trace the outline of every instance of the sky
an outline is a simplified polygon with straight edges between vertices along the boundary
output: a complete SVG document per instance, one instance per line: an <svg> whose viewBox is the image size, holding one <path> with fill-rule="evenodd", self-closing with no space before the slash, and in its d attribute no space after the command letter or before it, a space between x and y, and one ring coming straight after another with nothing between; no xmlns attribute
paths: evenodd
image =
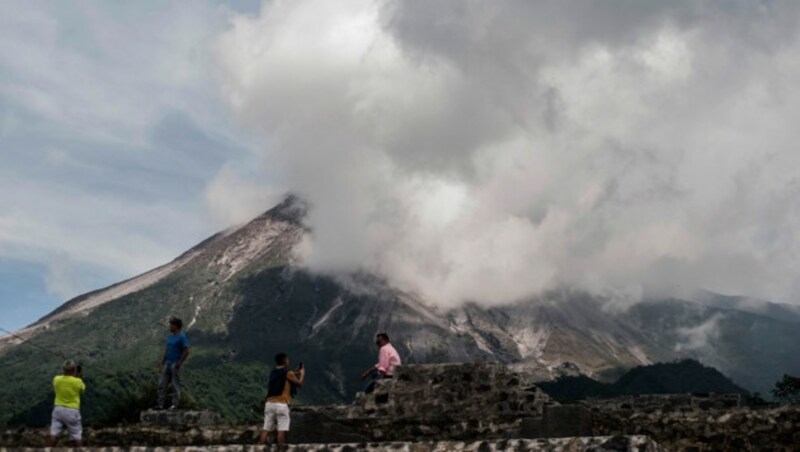
<svg viewBox="0 0 800 452"><path fill-rule="evenodd" d="M72 297L133 276L167 262L212 233L267 209L268 204L242 212L243 202L232 208L222 200L232 189L254 202L259 198L251 192L264 184L252 170L260 161L246 132L235 127L221 97L207 48L228 25L232 13L250 14L260 7L255 1L218 2L6 2L2 6L15 14L0 14L0 285L0 328L15 329L29 324Z"/></svg>
<svg viewBox="0 0 800 452"><path fill-rule="evenodd" d="M338 275L367 270L437 306L453 306L469 301L492 305L519 301L564 284L627 301L701 289L792 303L799 301L800 156L796 120L800 111L800 3L786 0L638 1L478 1L264 1L225 2L8 2L0 21L0 327L18 329L71 297L161 265L217 230L246 221L290 191L302 196L312 206L306 221L313 232L298 250L310 271Z"/></svg>

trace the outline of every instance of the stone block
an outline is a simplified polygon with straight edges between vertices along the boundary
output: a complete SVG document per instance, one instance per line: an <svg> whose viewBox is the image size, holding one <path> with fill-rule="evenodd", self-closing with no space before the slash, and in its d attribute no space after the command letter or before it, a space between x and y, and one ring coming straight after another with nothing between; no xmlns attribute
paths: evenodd
<svg viewBox="0 0 800 452"><path fill-rule="evenodd" d="M306 410L300 408L291 410L291 437L293 442L312 443L343 442L364 442L371 439L359 431L358 424L352 425L343 420L332 418L316 410Z"/></svg>
<svg viewBox="0 0 800 452"><path fill-rule="evenodd" d="M546 437L543 427L543 417L529 417L521 419L518 432L514 436L521 438L532 439Z"/></svg>
<svg viewBox="0 0 800 452"><path fill-rule="evenodd" d="M169 410L149 410L143 411L140 415L140 422L145 425L158 426L184 427L186 428L217 425L221 423L221 419L218 413L210 411Z"/></svg>
<svg viewBox="0 0 800 452"><path fill-rule="evenodd" d="M547 438L553 438L577 436L592 436L592 414L586 407L579 405L561 405L559 406L549 406L545 407L541 425L540 436Z"/></svg>

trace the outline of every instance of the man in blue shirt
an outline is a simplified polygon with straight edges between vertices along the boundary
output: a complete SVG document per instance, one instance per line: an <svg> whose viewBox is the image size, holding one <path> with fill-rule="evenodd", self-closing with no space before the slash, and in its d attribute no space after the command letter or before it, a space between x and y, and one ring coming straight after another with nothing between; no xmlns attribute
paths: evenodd
<svg viewBox="0 0 800 452"><path fill-rule="evenodd" d="M189 354L189 341L185 334L181 331L182 327L182 320L174 317L169 320L169 330L171 334L167 338L166 348L161 363L161 376L159 384L158 399L158 409L164 409L167 387L171 383L173 389L171 409L176 409L179 404L181 392L181 388L179 372L184 362Z"/></svg>

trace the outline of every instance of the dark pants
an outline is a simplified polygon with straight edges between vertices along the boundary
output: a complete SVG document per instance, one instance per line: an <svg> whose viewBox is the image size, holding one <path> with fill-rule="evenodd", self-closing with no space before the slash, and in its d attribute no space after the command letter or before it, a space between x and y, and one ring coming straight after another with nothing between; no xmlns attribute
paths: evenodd
<svg viewBox="0 0 800 452"><path fill-rule="evenodd" d="M368 376L367 381L364 387L364 393L369 394L373 392L375 388L375 383L379 380L386 378L393 378L390 376L385 376L380 373L377 369L373 369Z"/></svg>
<svg viewBox="0 0 800 452"><path fill-rule="evenodd" d="M178 407L180 401L181 387L179 369L176 365L176 363L167 363L165 365L160 378L158 392L158 407L164 409L167 387L170 383L173 389L172 400L172 406Z"/></svg>

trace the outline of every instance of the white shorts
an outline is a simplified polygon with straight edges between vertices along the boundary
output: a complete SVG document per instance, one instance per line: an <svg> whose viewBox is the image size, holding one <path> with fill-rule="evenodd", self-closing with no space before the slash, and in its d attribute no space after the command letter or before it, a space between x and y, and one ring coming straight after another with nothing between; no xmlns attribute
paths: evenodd
<svg viewBox="0 0 800 452"><path fill-rule="evenodd" d="M64 429L68 430L70 438L75 441L81 441L82 437L82 428L80 411L77 409L60 406L55 406L52 413L50 432L51 436L56 437L60 436Z"/></svg>
<svg viewBox="0 0 800 452"><path fill-rule="evenodd" d="M263 430L268 432L277 430L283 432L289 431L290 425L290 410L288 404L280 403L268 402L265 404L264 417L264 423Z"/></svg>

